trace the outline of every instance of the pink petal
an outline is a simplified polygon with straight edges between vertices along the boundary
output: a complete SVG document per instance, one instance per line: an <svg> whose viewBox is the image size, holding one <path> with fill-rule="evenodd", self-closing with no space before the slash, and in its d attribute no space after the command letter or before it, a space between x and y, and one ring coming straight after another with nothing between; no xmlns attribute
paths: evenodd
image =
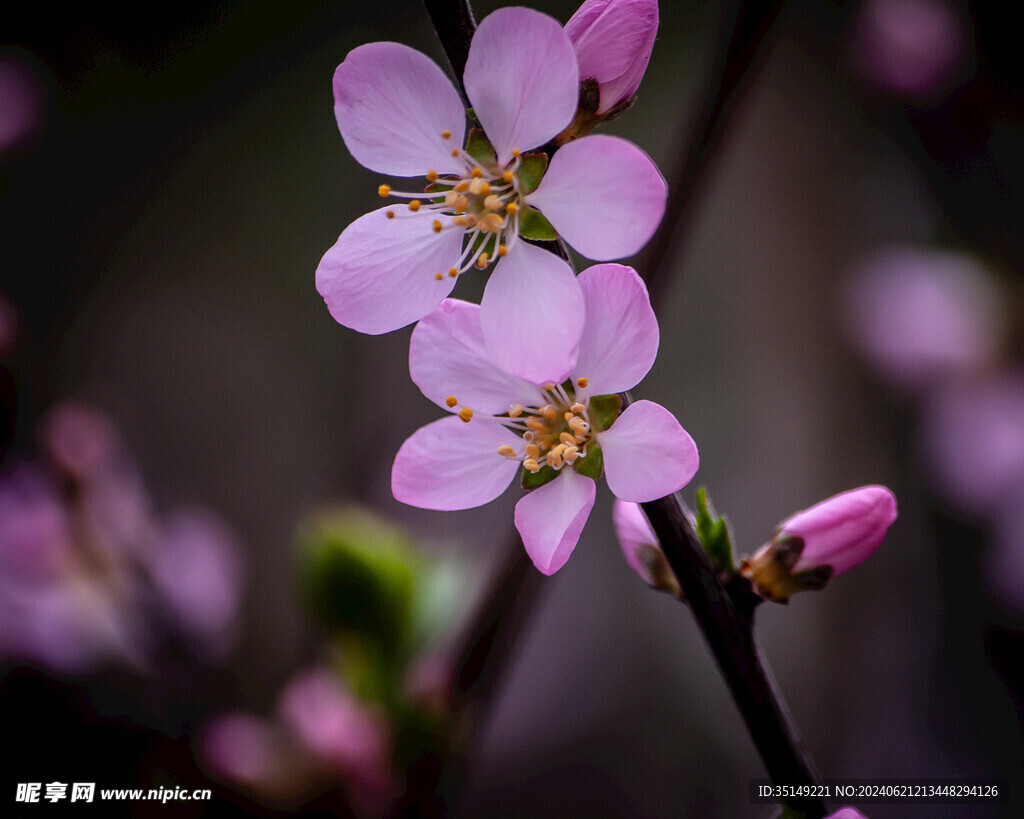
<svg viewBox="0 0 1024 819"><path fill-rule="evenodd" d="M518 449L522 441L517 435L495 422L480 417L467 423L456 417L448 417L432 423L418 430L404 442L395 459L392 472L392 491L397 500L420 508L447 511L466 509L486 504L500 495L510 483L520 467L519 461L497 454L497 449L504 444Z"/></svg>
<svg viewBox="0 0 1024 819"><path fill-rule="evenodd" d="M580 287L568 264L553 254L524 241L518 241L508 255L498 263L486 287L481 304L480 321L488 354L497 366L506 372L536 384L562 381L568 376L577 360L579 340L584 326L584 305Z"/></svg>
<svg viewBox="0 0 1024 819"><path fill-rule="evenodd" d="M648 548L660 549L659 542L640 506L635 503L616 500L613 509L613 524L626 562L634 572L642 577L649 585L653 585L649 570L639 557L641 550Z"/></svg>
<svg viewBox="0 0 1024 819"><path fill-rule="evenodd" d="M462 148L465 132L465 113L460 97L443 71L427 56L407 46L391 42L377 42L361 46L350 52L334 74L335 115L346 146L360 164L378 173L400 176L420 176L432 169L442 173L463 173L462 162L451 156L452 148ZM441 134L446 130L452 134L447 140Z"/></svg>
<svg viewBox="0 0 1024 819"><path fill-rule="evenodd" d="M421 320L413 331L410 344L410 375L425 396L438 405L447 409L446 399L450 396L456 397L459 406L468 406L478 413L501 414L507 412L512 404L519 403L537 406L544 403L543 394L534 384L507 374L493 363L486 349L480 323L480 306L448 298L433 312Z"/></svg>
<svg viewBox="0 0 1024 819"><path fill-rule="evenodd" d="M606 478L610 489L618 499L640 503L650 501L669 495L688 483L697 471L699 460L697 449L692 439L669 411L657 404L646 400L640 400L630 405L608 430L597 434L603 454Z"/></svg>
<svg viewBox="0 0 1024 819"><path fill-rule="evenodd" d="M554 155L538 189L528 197L529 204L541 210L561 236L581 254L594 260L607 260L626 257L637 253L652 236L663 216L667 194L667 185L656 165L641 149L624 139L605 135L591 135L566 144Z"/></svg>
<svg viewBox="0 0 1024 819"><path fill-rule="evenodd" d="M654 363L659 346L659 327L645 285L633 268L616 264L604 264L591 267L581 273L577 280L583 294L586 315L574 377L587 377L589 393L595 395L618 393L630 389L642 380Z"/></svg>
<svg viewBox="0 0 1024 819"><path fill-rule="evenodd" d="M586 0L565 26L565 32L573 43L579 63L579 80L593 78L599 83L600 91L599 113L603 113L634 95L640 84L652 52L658 26L658 13L657 0Z"/></svg>
<svg viewBox="0 0 1024 819"><path fill-rule="evenodd" d="M514 148L524 151L543 145L567 126L575 114L578 101L578 68L572 44L556 20L531 9L513 7L498 9L481 22L471 44L464 76L465 89L476 115L497 153L499 163L503 165L511 160Z"/></svg>
<svg viewBox="0 0 1024 819"><path fill-rule="evenodd" d="M332 315L340 324L361 332L375 335L395 330L421 318L435 308L452 290L455 280L445 274L439 281L434 274L447 271L461 252L463 232L459 230L445 230L434 234L431 224L435 217L447 225L449 218L424 211L414 215L397 207L382 208L364 215L348 226L331 249L324 255L316 272L316 289L323 296ZM390 220L384 215L387 210L395 210L398 215Z"/></svg>
<svg viewBox="0 0 1024 819"><path fill-rule="evenodd" d="M563 468L558 478L529 493L518 502L515 509L515 524L523 540L525 548L538 570L550 576L565 564L574 549L594 503L596 492L595 480L579 475L570 468Z"/></svg>

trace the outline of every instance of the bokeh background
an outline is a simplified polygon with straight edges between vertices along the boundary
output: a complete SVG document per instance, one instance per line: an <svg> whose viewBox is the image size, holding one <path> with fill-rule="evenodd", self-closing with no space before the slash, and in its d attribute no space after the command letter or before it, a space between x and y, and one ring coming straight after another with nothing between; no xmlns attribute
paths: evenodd
<svg viewBox="0 0 1024 819"><path fill-rule="evenodd" d="M41 423L68 399L103 411L121 431L155 520L200 507L231 533L230 559L181 556L171 569L227 593L234 637L220 654L141 668L118 654L81 667L47 661L45 652L0 644L0 731L19 760L3 773L0 799L13 803L16 782L96 781L99 787L206 786L210 768L196 761L202 725L227 708L267 714L289 676L321 655L322 635L303 612L294 578L295 527L324 503L359 502L406 526L435 550L460 554L482 577L501 554L515 493L481 510L443 514L403 507L389 496L390 461L406 435L437 416L406 375L407 331L367 338L334 324L314 287L313 270L347 223L377 204L377 178L348 156L333 120L330 76L349 50L369 40L397 40L444 59L420 3L302 3L207 2L156 6L26 4L7 10L0 38L0 335L4 475L42 457ZM729 130L660 306L662 354L637 394L667 405L696 439L703 457L698 479L731 522L741 552L753 552L784 516L848 487L883 482L897 492L901 516L877 556L824 591L760 610L758 634L809 749L824 777L1008 779L1012 803L988 808L872 806L872 817L1018 815L1023 801L1020 653L1024 645L1024 405L1021 371L1023 72L1007 10L940 0L793 1L787 5L769 55ZM603 491L575 555L543 588L470 764L466 816L767 816L746 794L762 767L687 610L652 592L625 568L610 524L611 496ZM660 36L636 106L606 128L644 147L672 180L716 45L721 5L712 1L662 4ZM168 807L176 816L271 812L214 775L212 804ZM564 22L576 8L571 1L533 4ZM474 3L478 20L499 4Z"/></svg>

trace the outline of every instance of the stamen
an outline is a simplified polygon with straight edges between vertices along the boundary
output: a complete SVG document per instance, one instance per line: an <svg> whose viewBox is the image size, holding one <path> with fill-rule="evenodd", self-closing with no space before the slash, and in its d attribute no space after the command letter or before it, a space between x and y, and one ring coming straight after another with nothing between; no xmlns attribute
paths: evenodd
<svg viewBox="0 0 1024 819"><path fill-rule="evenodd" d="M432 228L435 233L439 233L442 231L443 227L442 223L438 219L434 219L432 223Z"/></svg>
<svg viewBox="0 0 1024 819"><path fill-rule="evenodd" d="M436 182L439 177L437 170L432 169L427 171L426 175L426 179L430 182Z"/></svg>
<svg viewBox="0 0 1024 819"><path fill-rule="evenodd" d="M421 206L420 200L413 199L408 205L409 210L415 212L419 210Z"/></svg>
<svg viewBox="0 0 1024 819"><path fill-rule="evenodd" d="M550 391L554 389L556 384L552 383L548 383L544 385L542 385L541 389L545 391Z"/></svg>
<svg viewBox="0 0 1024 819"><path fill-rule="evenodd" d="M387 198L390 194L391 190L390 186L386 184L381 184L378 189L378 195L383 198Z"/></svg>
<svg viewBox="0 0 1024 819"><path fill-rule="evenodd" d="M496 211L502 207L502 203L498 196L494 194L490 194L484 199L484 208L491 211Z"/></svg>
<svg viewBox="0 0 1024 819"><path fill-rule="evenodd" d="M579 451L577 446L567 446L566 450L563 453L563 457L566 463L571 464L579 457Z"/></svg>
<svg viewBox="0 0 1024 819"><path fill-rule="evenodd" d="M451 267L448 271L448 275L453 278L457 277L459 273L458 269L455 267Z"/></svg>
<svg viewBox="0 0 1024 819"><path fill-rule="evenodd" d="M548 426L538 419L532 416L526 419L526 424L534 433L545 433L549 432Z"/></svg>
<svg viewBox="0 0 1024 819"><path fill-rule="evenodd" d="M570 409L571 409L573 413L580 413L584 412L586 408L583 404L577 402L572 405Z"/></svg>
<svg viewBox="0 0 1024 819"><path fill-rule="evenodd" d="M575 443L575 436L567 432L562 432L559 436L559 441L563 444L570 446Z"/></svg>
<svg viewBox="0 0 1024 819"><path fill-rule="evenodd" d="M550 421L556 420L557 416L557 411L552 405L548 404L541 408L540 411L541 414Z"/></svg>
<svg viewBox="0 0 1024 819"><path fill-rule="evenodd" d="M464 407L459 411L458 416L463 422L468 423L472 419L474 414L472 410L468 407Z"/></svg>
<svg viewBox="0 0 1024 819"><path fill-rule="evenodd" d="M447 139L451 138L452 134L451 130L446 129L441 132L441 135L443 139Z"/></svg>
<svg viewBox="0 0 1024 819"><path fill-rule="evenodd" d="M523 463L523 467L528 471L532 473L536 473L540 470L540 466L535 460L531 459L526 459Z"/></svg>
<svg viewBox="0 0 1024 819"><path fill-rule="evenodd" d="M507 253L507 248L505 244L501 244L498 249L498 253L499 257L505 257Z"/></svg>
<svg viewBox="0 0 1024 819"><path fill-rule="evenodd" d="M536 459L540 457L540 449L538 445L534 443L528 443L525 447L525 453L529 458Z"/></svg>
<svg viewBox="0 0 1024 819"><path fill-rule="evenodd" d="M512 150L512 154L514 158L518 159L521 155L521 151L517 148L513 148Z"/></svg>
<svg viewBox="0 0 1024 819"><path fill-rule="evenodd" d="M482 228L496 233L499 232L504 225L504 220L498 213L489 213L480 220Z"/></svg>
<svg viewBox="0 0 1024 819"><path fill-rule="evenodd" d="M439 281L443 279L443 274L439 272L434 274L434 278Z"/></svg>
<svg viewBox="0 0 1024 819"><path fill-rule="evenodd" d="M452 149L451 152L451 156L454 157L458 157L460 153L460 149Z"/></svg>
<svg viewBox="0 0 1024 819"><path fill-rule="evenodd" d="M458 403L457 399L453 396L448 396L445 402L448 408L454 408Z"/></svg>
<svg viewBox="0 0 1024 819"><path fill-rule="evenodd" d="M511 446L507 445L502 445L497 449L497 453L506 457L516 457L515 450Z"/></svg>
<svg viewBox="0 0 1024 819"><path fill-rule="evenodd" d="M475 264L477 268L483 270L488 266L489 262L489 254L485 252L481 253Z"/></svg>
<svg viewBox="0 0 1024 819"><path fill-rule="evenodd" d="M508 415L513 418L517 418L522 414L524 409L522 404L514 404L510 409Z"/></svg>
<svg viewBox="0 0 1024 819"><path fill-rule="evenodd" d="M467 191L469 187L469 182L463 180L456 184L453 190L456 192L461 193Z"/></svg>
<svg viewBox="0 0 1024 819"><path fill-rule="evenodd" d="M510 215L516 215L518 211L518 205L514 202L510 202L505 206L506 212Z"/></svg>
<svg viewBox="0 0 1024 819"><path fill-rule="evenodd" d="M579 377L576 382L577 386L582 389L587 387L588 381L588 377Z"/></svg>
<svg viewBox="0 0 1024 819"><path fill-rule="evenodd" d="M394 211L389 209L389 210L385 211L385 217L389 219L393 219L395 215Z"/></svg>
<svg viewBox="0 0 1024 819"><path fill-rule="evenodd" d="M483 173L481 168L478 167L473 169L471 174L474 178L478 178L482 177Z"/></svg>
<svg viewBox="0 0 1024 819"><path fill-rule="evenodd" d="M513 172L509 170L506 170L503 175L503 181L506 183L510 183L514 181L515 176Z"/></svg>

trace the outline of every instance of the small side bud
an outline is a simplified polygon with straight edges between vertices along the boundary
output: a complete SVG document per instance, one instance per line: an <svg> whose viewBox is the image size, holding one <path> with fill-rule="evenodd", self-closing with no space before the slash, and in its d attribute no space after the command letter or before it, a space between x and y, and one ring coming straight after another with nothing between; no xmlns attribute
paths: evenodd
<svg viewBox="0 0 1024 819"><path fill-rule="evenodd" d="M683 593L675 576L668 564L660 545L643 512L638 504L617 500L614 505L613 514L613 521L623 555L630 568L648 585L657 590L667 592L681 601Z"/></svg>
<svg viewBox="0 0 1024 819"><path fill-rule="evenodd" d="M595 80L599 95L596 106L590 110L601 116L630 101L638 89L651 56L659 22L657 0L586 0L565 26L565 32L573 44L578 60L580 81Z"/></svg>
<svg viewBox="0 0 1024 819"><path fill-rule="evenodd" d="M840 575L867 559L879 546L897 515L896 501L892 492L884 486L865 486L836 495L787 519L778 527L771 540L752 557L743 561L740 571L763 598L776 602L786 603L794 592L805 590L821 590L834 577Z"/></svg>

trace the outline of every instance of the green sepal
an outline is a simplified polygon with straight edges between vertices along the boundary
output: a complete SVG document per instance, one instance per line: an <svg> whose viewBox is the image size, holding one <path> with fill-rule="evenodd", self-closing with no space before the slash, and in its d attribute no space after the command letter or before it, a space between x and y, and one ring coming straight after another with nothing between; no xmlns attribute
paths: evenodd
<svg viewBox="0 0 1024 819"><path fill-rule="evenodd" d="M717 572L731 575L735 573L731 533L726 519L717 515L704 487L697 489L696 499L697 503L696 530L703 546Z"/></svg>
<svg viewBox="0 0 1024 819"><path fill-rule="evenodd" d="M545 241L552 241L558 239L558 234L544 216L534 208L526 206L520 211L519 220L519 232L524 238Z"/></svg>
<svg viewBox="0 0 1024 819"><path fill-rule="evenodd" d="M539 185L548 165L548 156L543 153L536 152L522 155L520 159L520 163L515 173L519 183L519 194L528 194L536 190Z"/></svg>
<svg viewBox="0 0 1024 819"><path fill-rule="evenodd" d="M477 128L472 128L469 133L467 140L465 149L468 154L486 167L494 166L497 161L496 151L481 129Z"/></svg>
<svg viewBox="0 0 1024 819"><path fill-rule="evenodd" d="M595 396L589 400L588 414L593 430L597 432L607 430L621 413L622 397L617 394Z"/></svg>
<svg viewBox="0 0 1024 819"><path fill-rule="evenodd" d="M529 491L536 489L546 484L555 479L558 475L558 471L548 465L544 465L538 472L534 473L524 468L522 472L521 484L523 489Z"/></svg>
<svg viewBox="0 0 1024 819"><path fill-rule="evenodd" d="M453 188L453 184L439 182L435 182L428 185L425 189L425 193L431 194L436 193L446 193ZM434 201L444 201L442 199Z"/></svg>
<svg viewBox="0 0 1024 819"><path fill-rule="evenodd" d="M829 582L833 573L832 567L825 565L808 570L795 575L794 579L799 585L801 590L810 590L819 591L825 588Z"/></svg>
<svg viewBox="0 0 1024 819"><path fill-rule="evenodd" d="M587 444L587 456L579 458L574 462L573 467L578 474L591 478L596 480L600 478L603 472L603 454L600 446L596 441L592 440Z"/></svg>

